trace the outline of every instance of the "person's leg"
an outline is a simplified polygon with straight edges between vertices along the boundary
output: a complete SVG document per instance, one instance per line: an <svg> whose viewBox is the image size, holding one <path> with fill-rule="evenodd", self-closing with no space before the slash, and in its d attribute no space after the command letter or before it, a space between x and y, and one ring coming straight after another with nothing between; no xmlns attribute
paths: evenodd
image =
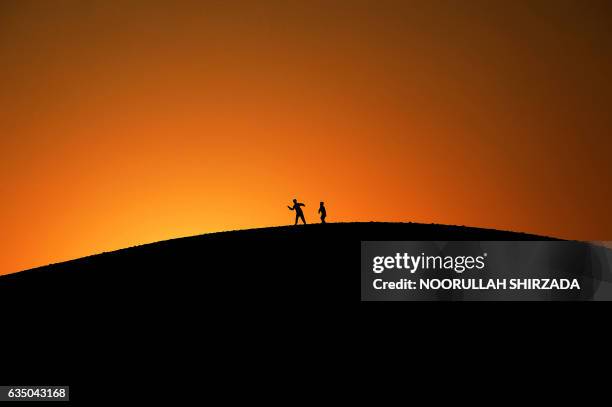
<svg viewBox="0 0 612 407"><path fill-rule="evenodd" d="M296 212L295 220L295 224L293 225L297 225L298 224L299 216Z"/></svg>
<svg viewBox="0 0 612 407"><path fill-rule="evenodd" d="M306 225L306 223L304 215L303 214L301 215L300 216L304 225Z"/></svg>
<svg viewBox="0 0 612 407"><path fill-rule="evenodd" d="M324 225L326 223L325 220L325 216L323 216L322 215L321 220Z"/></svg>

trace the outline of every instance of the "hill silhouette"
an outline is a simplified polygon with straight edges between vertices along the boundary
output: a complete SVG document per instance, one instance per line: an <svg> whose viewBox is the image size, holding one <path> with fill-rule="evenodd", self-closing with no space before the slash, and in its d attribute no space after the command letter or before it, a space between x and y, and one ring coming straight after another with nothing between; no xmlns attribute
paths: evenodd
<svg viewBox="0 0 612 407"><path fill-rule="evenodd" d="M366 223L339 223L287 226L219 232L158 242L95 255L0 277L0 289L9 286L13 289L28 288L19 295L45 297L50 290L57 300L58 295L72 297L87 293L83 300L89 301L99 292L116 294L129 289L131 294L146 295L145 289L173 287L178 290L191 290L194 283L205 295L219 294L215 291L206 294L212 284L233 283L240 281L258 285L267 281L274 285L274 279L294 280L297 272L315 272L353 268L358 271L360 241L377 240L547 240L551 238L521 233L468 227L431 224L370 222Z"/></svg>
<svg viewBox="0 0 612 407"><path fill-rule="evenodd" d="M305 366L326 363L331 357L350 368L354 357L346 346L364 333L364 325L373 337L381 325L381 316L356 313L353 305L360 303L360 240L544 240L548 238L518 233L455 226L389 223L333 223L268 228L214 233L159 242L73 260L0 277L0 305L5 317L4 349L3 370L10 372L13 383L67 383L72 385L71 398L75 400L115 399L118 391L124 398L140 398L143 393L131 393L129 386L113 389L114 393L102 392L97 383L105 379L117 383L144 383L150 389L155 383L163 387L167 380L198 384L185 365L208 366L219 349L232 348L231 354L223 354L222 363L215 365L217 374L227 374L233 362L254 367L249 374L256 375L259 368L276 362L279 369L289 368L282 360L269 358L293 348L291 363ZM423 314L412 312L389 314L386 323L389 327L410 317L410 327L418 321L434 326L440 323L439 317L430 319ZM287 381L284 386L300 386L298 382Z"/></svg>

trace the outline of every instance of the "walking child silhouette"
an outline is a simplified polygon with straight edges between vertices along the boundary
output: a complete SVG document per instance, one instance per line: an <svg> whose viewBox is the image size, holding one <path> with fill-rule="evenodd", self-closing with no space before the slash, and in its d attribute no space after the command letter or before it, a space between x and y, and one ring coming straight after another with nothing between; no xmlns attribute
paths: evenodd
<svg viewBox="0 0 612 407"><path fill-rule="evenodd" d="M305 225L306 223L303 212L301 208L303 206L305 206L305 204L297 202L297 199L293 199L293 203L294 203L293 207L289 206L287 207L291 210L295 210L296 214L295 219L295 224L296 226L300 218Z"/></svg>
<svg viewBox="0 0 612 407"><path fill-rule="evenodd" d="M320 206L318 212L320 215L321 223L323 224L327 223L325 222L326 214L326 209L324 205L324 202L320 202Z"/></svg>

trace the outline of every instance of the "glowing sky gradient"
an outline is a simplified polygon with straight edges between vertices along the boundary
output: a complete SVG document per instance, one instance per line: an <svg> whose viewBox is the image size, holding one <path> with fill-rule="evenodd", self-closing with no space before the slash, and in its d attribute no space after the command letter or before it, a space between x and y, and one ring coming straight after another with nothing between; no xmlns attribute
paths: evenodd
<svg viewBox="0 0 612 407"><path fill-rule="evenodd" d="M612 1L502 1L484 0L240 2L3 0L0 4L0 213L1 237L0 274L95 253L159 240L214 231L292 223L294 214L286 209L294 196L306 204L306 219L314 222L319 200L327 201L328 221L415 221L488 227L583 240L612 240L611 186Z"/></svg>

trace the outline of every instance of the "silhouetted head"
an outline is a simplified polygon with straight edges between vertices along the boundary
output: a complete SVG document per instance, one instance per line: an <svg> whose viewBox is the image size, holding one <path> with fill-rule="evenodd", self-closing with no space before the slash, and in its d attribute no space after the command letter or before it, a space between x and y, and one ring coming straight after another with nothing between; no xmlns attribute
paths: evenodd
<svg viewBox="0 0 612 407"><path fill-rule="evenodd" d="M320 202L320 205L323 206L324 204L324 202Z"/></svg>
<svg viewBox="0 0 612 407"><path fill-rule="evenodd" d="M296 203L297 203L297 199L293 199L293 202Z"/></svg>

